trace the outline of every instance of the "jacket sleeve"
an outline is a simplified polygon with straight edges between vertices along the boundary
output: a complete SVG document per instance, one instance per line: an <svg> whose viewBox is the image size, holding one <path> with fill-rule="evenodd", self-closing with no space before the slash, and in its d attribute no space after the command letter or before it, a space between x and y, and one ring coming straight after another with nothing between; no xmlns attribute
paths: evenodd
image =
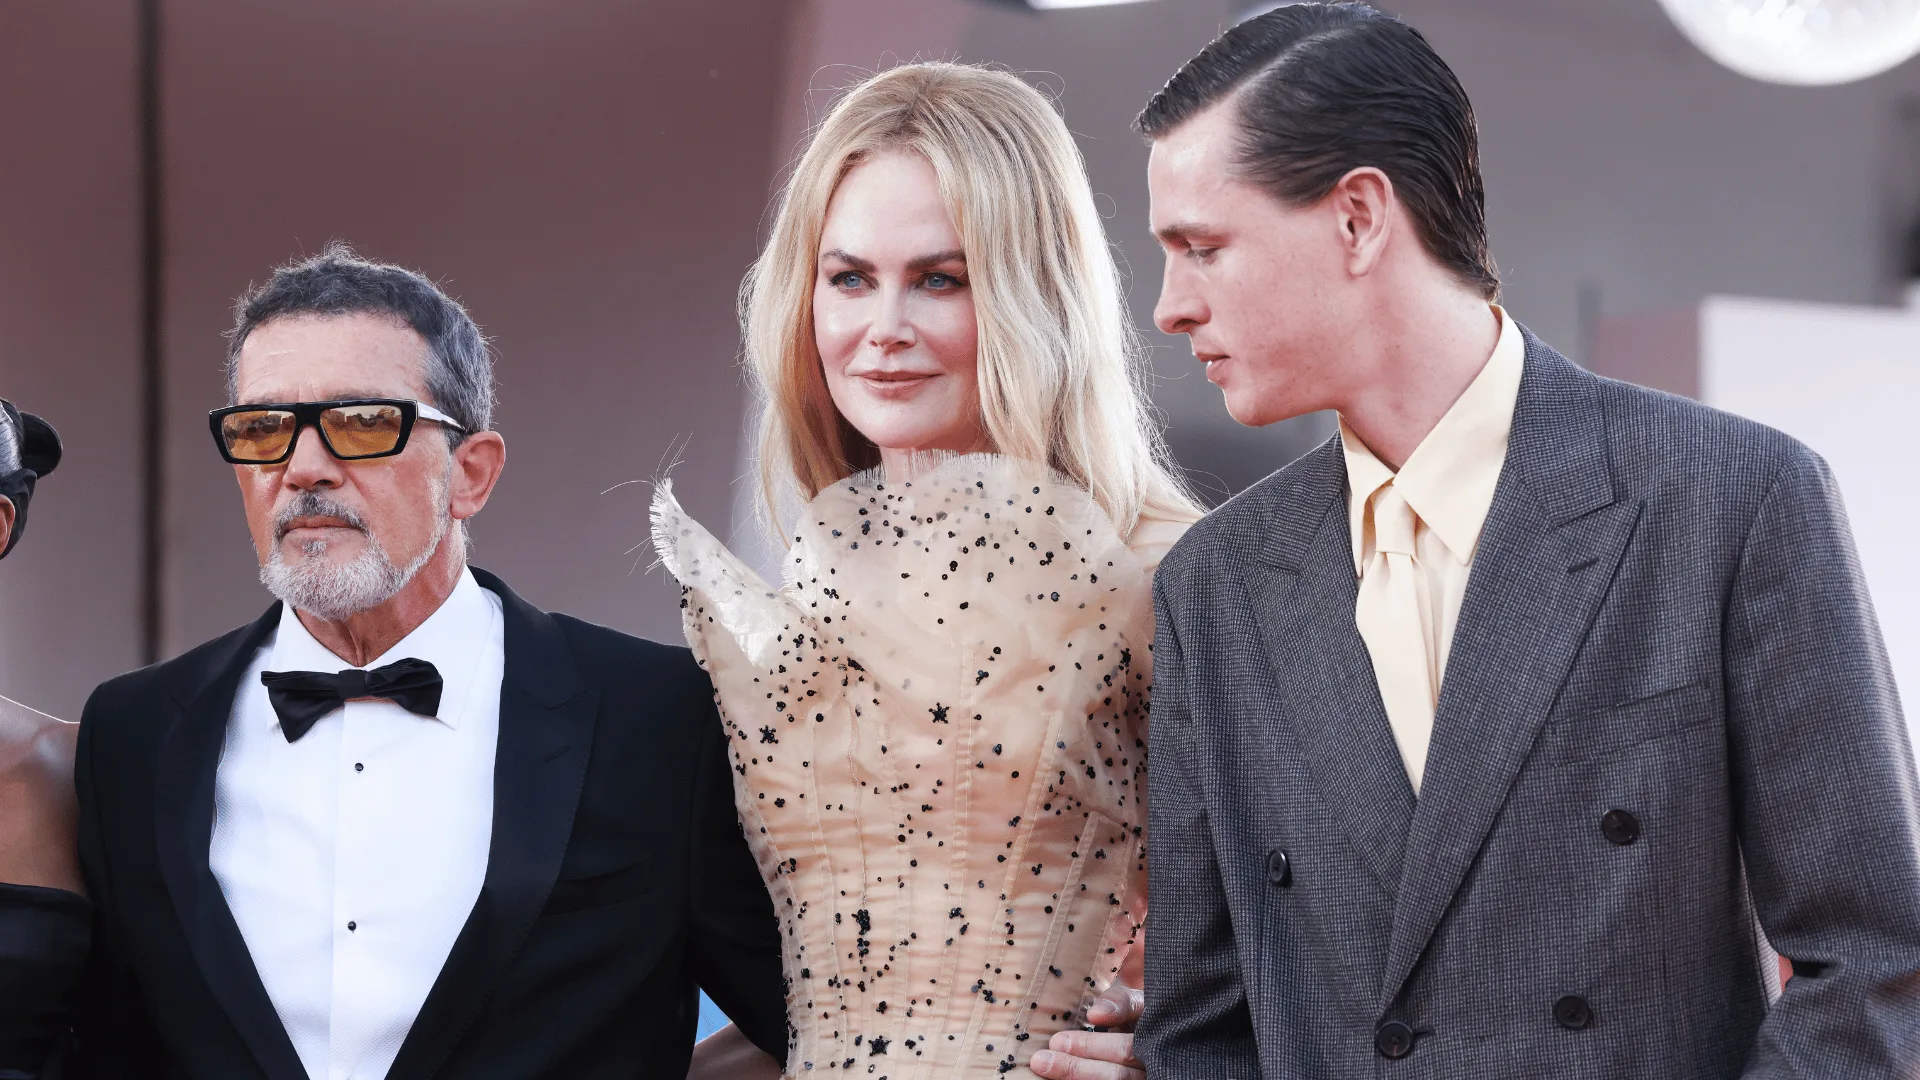
<svg viewBox="0 0 1920 1080"><path fill-rule="evenodd" d="M710 700L701 721L706 732L702 740L695 789L689 956L695 980L746 1036L777 1061L784 1063L788 1047L788 1029L779 927L768 891L745 837L734 801L723 723Z"/></svg>
<svg viewBox="0 0 1920 1080"><path fill-rule="evenodd" d="M1137 1032L1136 1054L1153 1078L1259 1076L1260 1066L1234 934L1198 775L1207 748L1192 730L1187 684L1203 675L1188 669L1161 578L1155 584L1156 632L1153 702L1149 729L1148 832L1149 901L1146 934L1145 1009Z"/></svg>
<svg viewBox="0 0 1920 1080"><path fill-rule="evenodd" d="M1772 944L1793 963L1794 975L1762 1026L1745 1074L1749 1077L1908 1077L1920 1075L1920 808L1915 763L1890 666L1836 485L1823 460L1798 447L1775 476L1746 540L1726 611L1725 663L1729 747L1738 828L1757 913Z"/></svg>
<svg viewBox="0 0 1920 1080"><path fill-rule="evenodd" d="M108 687L94 692L83 713L76 754L75 780L79 805L79 851L83 875L95 911L91 950L75 1018L73 1047L66 1074L72 1080L130 1080L164 1073L167 1054L121 946L114 885L105 834L103 802L111 796L96 776L100 769L98 743L104 714L110 711Z"/></svg>

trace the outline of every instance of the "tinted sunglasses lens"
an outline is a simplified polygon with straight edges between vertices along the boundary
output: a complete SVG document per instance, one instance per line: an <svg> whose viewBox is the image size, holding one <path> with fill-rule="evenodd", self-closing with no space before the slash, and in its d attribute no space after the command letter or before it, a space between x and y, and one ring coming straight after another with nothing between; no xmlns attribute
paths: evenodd
<svg viewBox="0 0 1920 1080"><path fill-rule="evenodd" d="M336 455L342 458L357 458L378 456L393 453L398 446L406 426L404 412L399 406L388 404L365 404L330 408L321 413L321 424L329 444Z"/></svg>
<svg viewBox="0 0 1920 1080"><path fill-rule="evenodd" d="M253 410L228 414L221 418L221 437L228 454L237 461L266 463L279 460L285 455L297 429L297 419L292 412L272 410Z"/></svg>

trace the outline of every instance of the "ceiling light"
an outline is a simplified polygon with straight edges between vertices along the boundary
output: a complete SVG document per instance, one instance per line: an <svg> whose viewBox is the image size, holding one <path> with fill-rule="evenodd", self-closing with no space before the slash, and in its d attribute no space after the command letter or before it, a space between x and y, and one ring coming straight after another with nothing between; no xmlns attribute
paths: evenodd
<svg viewBox="0 0 1920 1080"><path fill-rule="evenodd" d="M1143 0L996 0L1000 4L1034 10L1052 10L1112 6L1143 2Z"/></svg>
<svg viewBox="0 0 1920 1080"><path fill-rule="evenodd" d="M1659 0L1684 35L1710 57L1729 68L1765 82L1807 85L1842 83L1870 77L1898 65L1920 51L1920 0Z"/></svg>

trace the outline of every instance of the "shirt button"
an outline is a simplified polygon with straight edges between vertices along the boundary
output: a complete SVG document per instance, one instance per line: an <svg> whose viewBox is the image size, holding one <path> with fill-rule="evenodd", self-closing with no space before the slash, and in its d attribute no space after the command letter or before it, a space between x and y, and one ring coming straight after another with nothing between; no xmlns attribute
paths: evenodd
<svg viewBox="0 0 1920 1080"><path fill-rule="evenodd" d="M1391 1060L1397 1060L1407 1057L1413 1048L1414 1034L1411 1028L1403 1022L1395 1020L1382 1023L1376 1030L1375 1047L1377 1052L1381 1057Z"/></svg>
<svg viewBox="0 0 1920 1080"><path fill-rule="evenodd" d="M363 772L365 767L363 763L355 763L354 768L355 772Z"/></svg>
<svg viewBox="0 0 1920 1080"><path fill-rule="evenodd" d="M1624 846L1634 843L1640 835L1641 827L1636 817L1629 812L1617 808L1608 811L1601 820L1601 830L1606 839L1616 845Z"/></svg>
<svg viewBox="0 0 1920 1080"><path fill-rule="evenodd" d="M357 922L353 921L349 921L347 924L347 929L351 932L357 931Z"/></svg>
<svg viewBox="0 0 1920 1080"><path fill-rule="evenodd" d="M1588 1028L1593 1023L1593 1013L1590 1005L1584 998L1577 995L1568 995L1558 1000L1554 1006L1554 1016L1557 1023L1565 1029L1576 1031Z"/></svg>
<svg viewBox="0 0 1920 1080"><path fill-rule="evenodd" d="M1276 849L1270 852L1267 862L1268 873L1270 882L1277 887L1289 887L1291 883L1291 869L1289 856L1282 850Z"/></svg>

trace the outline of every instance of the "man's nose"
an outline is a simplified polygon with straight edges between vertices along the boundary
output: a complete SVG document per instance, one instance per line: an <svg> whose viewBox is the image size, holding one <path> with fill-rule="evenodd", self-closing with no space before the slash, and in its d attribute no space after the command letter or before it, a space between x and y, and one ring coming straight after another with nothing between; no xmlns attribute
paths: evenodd
<svg viewBox="0 0 1920 1080"><path fill-rule="evenodd" d="M1164 333L1171 335L1190 333L1206 321L1206 308L1179 265L1178 256L1168 254L1163 275L1162 291L1154 309L1154 324Z"/></svg>
<svg viewBox="0 0 1920 1080"><path fill-rule="evenodd" d="M302 429L297 436L293 452L284 467L283 484L299 490L340 486L344 480L344 465L328 451L318 428L309 426Z"/></svg>

